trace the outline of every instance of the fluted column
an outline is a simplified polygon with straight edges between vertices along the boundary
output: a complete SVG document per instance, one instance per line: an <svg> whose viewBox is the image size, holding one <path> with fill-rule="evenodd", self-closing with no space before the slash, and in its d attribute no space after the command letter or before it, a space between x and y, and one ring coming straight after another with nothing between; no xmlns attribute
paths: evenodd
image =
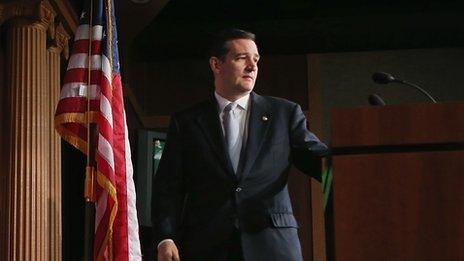
<svg viewBox="0 0 464 261"><path fill-rule="evenodd" d="M8 253L1 253L0 260L49 260L50 238L49 230L50 160L49 147L51 115L49 115L50 105L47 81L47 57L46 34L50 32L49 28L53 23L54 14L46 3L41 1L32 3L19 2L14 8L14 17L8 21L7 36L7 56L9 99L9 144L8 149L9 158L8 167L8 222L7 227Z"/></svg>
<svg viewBox="0 0 464 261"><path fill-rule="evenodd" d="M8 205L8 177L6 168L8 160L6 157L8 157L7 151L8 149L5 144L7 140L6 136L7 132L6 124L5 123L8 119L5 114L5 110L8 106L8 91L6 87L6 72L5 65L6 61L5 54L5 49L3 45L3 41L4 40L0 39L0 124L1 122L0 131L0 166L3 166L0 169L0 225L5 228L8 221L7 213ZM0 229L0 253L8 253L8 237L7 233L8 231L4 229ZM0 259L2 259L3 254L0 254Z"/></svg>
<svg viewBox="0 0 464 261"><path fill-rule="evenodd" d="M61 80L60 82L61 55L64 50L65 58L68 54L67 44L69 37L64 31L61 26L57 26L54 39L47 51L47 82L48 92L47 123L49 146L49 174L50 178L49 183L49 215L50 261L57 260L61 260L62 227L61 216L61 141L59 135L54 130L53 117L57 103L59 99Z"/></svg>

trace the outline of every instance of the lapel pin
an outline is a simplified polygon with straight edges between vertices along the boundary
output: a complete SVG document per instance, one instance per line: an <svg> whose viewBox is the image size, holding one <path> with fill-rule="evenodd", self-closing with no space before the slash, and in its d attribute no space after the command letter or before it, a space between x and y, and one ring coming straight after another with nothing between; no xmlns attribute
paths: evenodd
<svg viewBox="0 0 464 261"><path fill-rule="evenodd" d="M263 121L267 121L268 119L268 117L264 116L262 118Z"/></svg>

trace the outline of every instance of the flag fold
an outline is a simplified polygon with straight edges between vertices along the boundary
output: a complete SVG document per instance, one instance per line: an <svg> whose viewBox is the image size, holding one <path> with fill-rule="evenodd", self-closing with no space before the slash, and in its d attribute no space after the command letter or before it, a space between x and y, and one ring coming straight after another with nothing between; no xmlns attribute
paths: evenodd
<svg viewBox="0 0 464 261"><path fill-rule="evenodd" d="M62 138L84 153L88 154L88 122L95 124L97 133L95 157L96 165L96 173L93 191L95 202L95 221L94 260L142 260L141 256L135 200L135 189L133 179L133 170L124 107L118 50L114 4L112 0L87 0L82 14L80 18L80 24L76 32L72 52L64 78L62 88L55 115L55 128Z"/></svg>

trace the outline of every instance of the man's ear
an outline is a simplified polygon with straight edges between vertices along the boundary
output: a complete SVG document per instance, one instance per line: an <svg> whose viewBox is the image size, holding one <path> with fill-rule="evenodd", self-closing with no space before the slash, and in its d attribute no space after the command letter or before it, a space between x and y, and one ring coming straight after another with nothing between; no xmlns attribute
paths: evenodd
<svg viewBox="0 0 464 261"><path fill-rule="evenodd" d="M214 57L210 57L209 61L210 67L214 74L219 74L221 67L221 62L219 58L212 56Z"/></svg>

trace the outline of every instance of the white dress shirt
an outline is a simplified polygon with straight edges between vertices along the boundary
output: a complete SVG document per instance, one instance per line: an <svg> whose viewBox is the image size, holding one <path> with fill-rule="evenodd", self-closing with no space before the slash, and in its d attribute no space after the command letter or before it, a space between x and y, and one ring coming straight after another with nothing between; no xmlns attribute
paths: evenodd
<svg viewBox="0 0 464 261"><path fill-rule="evenodd" d="M249 109L248 111L249 106L249 102L250 94L248 94L235 101L237 104L236 108L232 111L233 115L239 122L239 135L237 143L234 145L233 152L239 154L235 156L241 157L240 156L241 149L243 144L246 144L248 130L248 125ZM218 103L218 107L219 117L223 133L225 136L224 121L223 123L224 109L225 107L232 102L219 95L216 91L215 93L215 97Z"/></svg>

